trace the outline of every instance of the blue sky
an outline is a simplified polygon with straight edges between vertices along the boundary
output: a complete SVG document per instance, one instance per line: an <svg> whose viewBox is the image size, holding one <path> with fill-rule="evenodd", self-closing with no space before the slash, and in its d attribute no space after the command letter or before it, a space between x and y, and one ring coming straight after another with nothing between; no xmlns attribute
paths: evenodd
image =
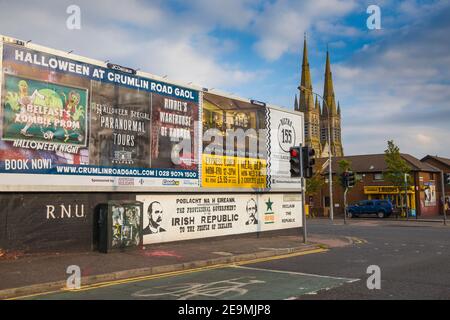
<svg viewBox="0 0 450 320"><path fill-rule="evenodd" d="M299 81L303 34L307 32L314 91L322 93L325 56L327 44L330 50L336 97L342 107L344 152L348 155L384 152L387 139L393 139L403 151L420 158L428 154L450 157L450 145L447 141L450 137L450 6L449 1L426 1L412 0L396 1L316 0L310 1L288 0L232 0L148 1L130 0L121 2L102 0L23 1L0 0L0 33L75 53L100 60L107 60L187 83L192 82L203 87L215 88L244 97L253 98L292 109ZM74 3L81 8L81 30L66 29L66 8ZM366 25L368 6L375 4L381 8L381 30L369 30Z"/></svg>

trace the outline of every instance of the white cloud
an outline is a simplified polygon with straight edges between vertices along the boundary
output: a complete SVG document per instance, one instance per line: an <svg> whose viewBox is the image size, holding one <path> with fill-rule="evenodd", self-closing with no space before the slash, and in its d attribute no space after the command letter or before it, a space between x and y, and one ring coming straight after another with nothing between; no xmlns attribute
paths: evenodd
<svg viewBox="0 0 450 320"><path fill-rule="evenodd" d="M333 66L336 93L341 101L346 101L342 105L344 127L343 132L348 152L355 153L380 147L379 140L384 141L391 139L397 140L403 151L420 157L428 153L450 157L450 151L445 143L441 143L443 137L450 137L450 108L448 104L450 100L450 70L442 66L449 65L450 44L445 40L450 30L449 15L450 17L450 6L442 11L438 10L431 13L416 24L409 27L392 31L385 37L361 50L344 62Z"/></svg>
<svg viewBox="0 0 450 320"><path fill-rule="evenodd" d="M199 85L212 87L229 86L250 81L256 77L258 73L242 71L236 67L220 64L216 62L213 58L205 56L194 48L187 42L180 41L173 43L169 40L159 39L158 40L150 41L140 47L148 53L145 58L140 64L152 68L151 72L157 74L168 75L172 78L185 82L185 83L193 81ZM164 61L164 64L153 64L144 60L152 61Z"/></svg>
<svg viewBox="0 0 450 320"><path fill-rule="evenodd" d="M297 52L301 46L302 36L304 32L317 29L319 33L325 27L329 28L331 22L334 28L344 31L349 35L354 34L353 28L346 27L338 23L337 19L351 12L356 6L356 2L352 0L346 1L335 0L297 1L280 0L275 2L266 4L261 14L256 17L252 31L258 35L259 39L255 45L257 52L265 58L272 61L277 59L286 52Z"/></svg>
<svg viewBox="0 0 450 320"><path fill-rule="evenodd" d="M416 142L421 143L419 144L426 145L432 143L434 141L433 137L427 134L421 133L419 133L415 135L415 138Z"/></svg>
<svg viewBox="0 0 450 320"><path fill-rule="evenodd" d="M247 28L257 14L257 7L260 2L259 0L229 0L225 1L221 0L191 0L189 3L189 7L191 7L191 11L190 15L208 24L216 24L224 28L229 28L241 30Z"/></svg>
<svg viewBox="0 0 450 320"><path fill-rule="evenodd" d="M247 25L252 15L249 10L244 10L250 1L231 1L222 7L223 11L202 1L196 1L197 8L203 8L201 13L195 10L181 13L168 8L163 1L148 2L133 0L122 2L80 0L77 4L81 9L81 30L68 30L65 23L68 16L65 9L73 2L64 0L56 4L52 1L6 3L0 1L0 30L6 34L63 50L74 50L74 53L101 60L108 60L159 75L166 75L175 80L191 81L208 86L228 86L241 84L250 81L262 72L255 70L246 71L244 66L223 63L220 58L224 54L231 53L237 46L231 39L220 40L208 34L216 25L215 19L224 24L235 24L238 20ZM205 21L200 18L207 18L207 10L211 10L210 21Z"/></svg>

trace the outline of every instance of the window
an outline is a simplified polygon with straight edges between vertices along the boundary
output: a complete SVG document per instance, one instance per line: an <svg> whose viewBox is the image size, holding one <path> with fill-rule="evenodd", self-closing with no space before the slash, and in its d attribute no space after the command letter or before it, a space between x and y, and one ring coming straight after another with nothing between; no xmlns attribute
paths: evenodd
<svg viewBox="0 0 450 320"><path fill-rule="evenodd" d="M324 207L329 207L330 205L330 197L326 196L324 198Z"/></svg>
<svg viewBox="0 0 450 320"><path fill-rule="evenodd" d="M384 180L384 177L382 173L374 173L374 180L376 181L380 181Z"/></svg>

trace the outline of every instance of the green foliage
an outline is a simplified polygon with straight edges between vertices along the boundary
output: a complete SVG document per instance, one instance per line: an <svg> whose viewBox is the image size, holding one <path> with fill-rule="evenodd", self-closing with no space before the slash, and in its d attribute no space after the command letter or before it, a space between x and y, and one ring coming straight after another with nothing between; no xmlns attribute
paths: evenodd
<svg viewBox="0 0 450 320"><path fill-rule="evenodd" d="M410 174L411 168L405 160L401 156L399 147L395 145L393 140L388 141L388 146L385 152L385 159L387 167L387 170L384 174L384 178L392 184L400 189L405 186L405 174L409 174L407 180L409 185L411 185L411 176Z"/></svg>
<svg viewBox="0 0 450 320"><path fill-rule="evenodd" d="M337 181L342 188L345 189L344 184L343 177L342 179L342 174L347 171L351 171L351 162L347 160L342 160L337 164L339 164L339 168L337 174Z"/></svg>
<svg viewBox="0 0 450 320"><path fill-rule="evenodd" d="M308 179L306 179L306 195L310 196L314 196L315 195L319 192L325 183L323 177L318 173L312 177Z"/></svg>
<svg viewBox="0 0 450 320"><path fill-rule="evenodd" d="M339 170L338 173L341 174L344 172L349 171L351 171L351 162L347 160L342 160L338 162L339 166Z"/></svg>

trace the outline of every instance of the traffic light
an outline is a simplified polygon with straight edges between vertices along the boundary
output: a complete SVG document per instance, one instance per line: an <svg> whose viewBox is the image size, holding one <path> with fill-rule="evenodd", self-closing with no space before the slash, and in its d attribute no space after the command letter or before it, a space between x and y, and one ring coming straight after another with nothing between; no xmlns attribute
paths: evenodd
<svg viewBox="0 0 450 320"><path fill-rule="evenodd" d="M347 188L348 186L348 174L350 174L346 171L341 174L341 185L343 188Z"/></svg>
<svg viewBox="0 0 450 320"><path fill-rule="evenodd" d="M301 177L300 164L300 158L301 152L300 147L291 147L290 150L290 169L291 177L296 178Z"/></svg>
<svg viewBox="0 0 450 320"><path fill-rule="evenodd" d="M314 155L315 157L315 152L313 148L306 146L302 148L302 154L303 158L302 160L304 177L307 178L311 178L313 175L313 169L315 162Z"/></svg>
<svg viewBox="0 0 450 320"><path fill-rule="evenodd" d="M447 185L450 185L450 173L446 173L448 174L445 174L445 180Z"/></svg>
<svg viewBox="0 0 450 320"><path fill-rule="evenodd" d="M347 187L354 187L355 183L355 173L350 171L351 172L347 172L348 176L347 174Z"/></svg>

